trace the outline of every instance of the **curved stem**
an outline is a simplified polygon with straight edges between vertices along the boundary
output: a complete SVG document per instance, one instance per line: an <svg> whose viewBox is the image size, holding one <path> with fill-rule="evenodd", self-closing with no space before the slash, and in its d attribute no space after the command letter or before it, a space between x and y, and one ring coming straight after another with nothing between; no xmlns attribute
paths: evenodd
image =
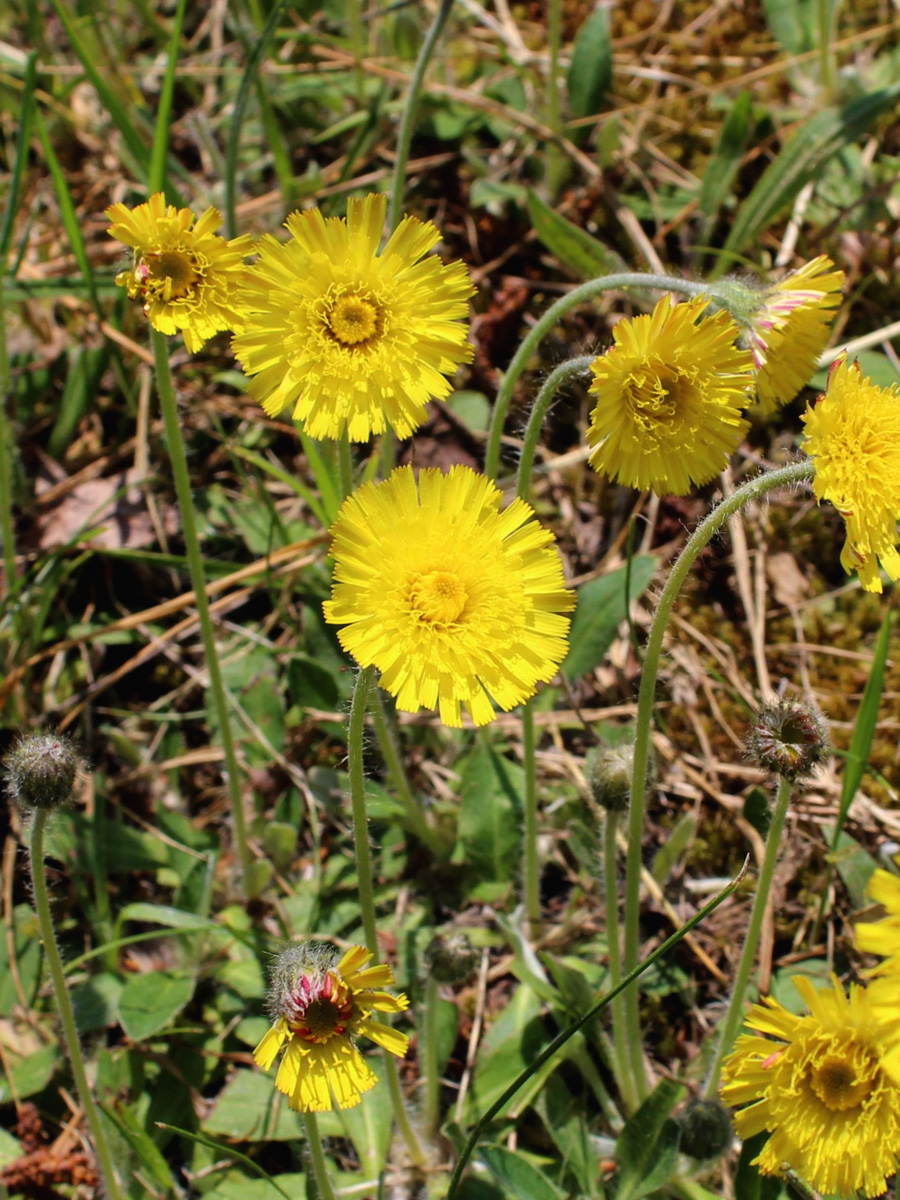
<svg viewBox="0 0 900 1200"><path fill-rule="evenodd" d="M73 1010L55 937L49 901L43 853L44 830L49 810L36 809L32 823L30 841L30 861L35 908L69 1059L80 1102L88 1124L109 1200L123 1200L109 1147L98 1110L88 1082Z"/></svg>
<svg viewBox="0 0 900 1200"><path fill-rule="evenodd" d="M449 15L453 0L440 0L437 13L421 47L406 96L398 137L389 213L389 228L392 233L400 222L406 171L418 107L419 96L427 68Z"/></svg>
<svg viewBox="0 0 900 1200"><path fill-rule="evenodd" d="M530 700L522 706L523 769L524 773L523 798L524 824L523 832L524 844L524 899L528 936L533 941L539 936L541 915L540 906L537 812L537 798L534 719Z"/></svg>
<svg viewBox="0 0 900 1200"><path fill-rule="evenodd" d="M251 858L243 809L242 778L237 758L228 705L206 590L205 572L194 515L189 474L168 355L165 335L153 329L152 336L158 390L181 519L183 537L209 676L210 688L219 726L234 824L236 846L241 868L245 894L249 895Z"/></svg>
<svg viewBox="0 0 900 1200"><path fill-rule="evenodd" d="M609 963L610 987L614 991L620 987L622 974L618 909L617 846L616 842L619 813L611 808L607 812L604 834L604 882L607 942ZM613 1041L616 1081L619 1086L626 1109L631 1114L637 1107L629 1065L630 1060L627 1041L624 1005L621 994L617 994L612 1005Z"/></svg>
<svg viewBox="0 0 900 1200"><path fill-rule="evenodd" d="M352 697L347 740L350 790L357 871L357 885L366 947L377 959L379 955L375 910L374 893L365 796L365 779L363 757L364 731L368 694L374 680L375 668L371 666L361 670L357 676ZM422 1165L426 1158L405 1108L396 1065L390 1053L385 1051L383 1062L385 1077L390 1094L394 1115L413 1161L417 1165Z"/></svg>
<svg viewBox="0 0 900 1200"><path fill-rule="evenodd" d="M781 843L782 833L792 791L791 781L782 777L779 782L775 806L767 836L765 850L752 910L727 1012L715 1053L703 1090L703 1098L710 1099L716 1095L723 1059L732 1047L743 1016L745 993L756 956L756 952L768 902L771 885Z"/></svg>
<svg viewBox="0 0 900 1200"><path fill-rule="evenodd" d="M309 1152L319 1200L335 1200L335 1195L328 1174L326 1161L320 1137L316 1115L311 1112L305 1112L304 1117L307 1145Z"/></svg>
<svg viewBox="0 0 900 1200"><path fill-rule="evenodd" d="M570 379L589 370L593 357L585 356L566 361L553 370L545 381L534 402L525 432L517 476L517 496L527 500L529 491L534 458L544 418L552 402L563 385Z"/></svg>
<svg viewBox="0 0 900 1200"><path fill-rule="evenodd" d="M776 471L764 473L738 488L703 520L691 536L669 574L654 615L646 647L638 701L634 753L634 770L629 818L627 855L624 934L625 944L624 967L629 974L638 961L640 938L639 920L642 838L650 745L652 716L662 643L669 616L681 587L696 558L716 533L725 526L730 516L748 502L775 488L809 481L814 473L813 463L807 460ZM640 1048L639 998L636 988L625 991L626 1016L629 1042L633 1051ZM639 1099L645 1097L647 1088L642 1056L632 1052L632 1069Z"/></svg>
<svg viewBox="0 0 900 1200"><path fill-rule="evenodd" d="M342 502L353 491L353 464L349 440L346 431L337 439L338 473L340 496Z"/></svg>
<svg viewBox="0 0 900 1200"><path fill-rule="evenodd" d="M504 375L495 401L485 456L485 474L492 478L496 478L499 462L500 443L504 424L515 386L538 345L566 313L578 305L607 290L632 288L682 292L693 297L709 292L708 285L671 276L633 272L627 272L604 276L576 287L552 305L535 323L520 345Z"/></svg>

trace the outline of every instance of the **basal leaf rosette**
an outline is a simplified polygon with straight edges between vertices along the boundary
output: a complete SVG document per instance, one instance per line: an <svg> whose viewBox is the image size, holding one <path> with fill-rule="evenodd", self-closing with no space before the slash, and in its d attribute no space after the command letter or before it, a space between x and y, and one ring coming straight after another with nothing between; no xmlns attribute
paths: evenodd
<svg viewBox="0 0 900 1200"><path fill-rule="evenodd" d="M501 492L491 480L462 465L445 474L436 469L422 470L417 480L411 466L397 468L385 482L365 484L344 502L332 530L335 571L332 598L323 605L327 622L343 626L338 635L341 645L362 667L376 666L382 687L395 697L399 710L439 709L443 724L460 727L464 705L477 726L495 719L494 704L506 712L533 695L539 682L550 681L566 654L569 619L562 614L574 608L574 594L566 588L552 533L539 526L529 505L517 498L501 512Z"/></svg>
<svg viewBox="0 0 900 1200"><path fill-rule="evenodd" d="M451 391L450 375L473 355L464 321L473 289L467 269L461 262L445 264L429 252L442 236L433 224L408 215L379 251L386 210L385 196L349 200L347 219L325 218L318 209L293 213L285 223L291 237L285 244L268 234L259 243L259 259L250 272L241 298L248 317L234 341L234 352L251 380L249 388L268 414L275 415L288 408L312 438L336 438L346 433L351 441L364 441L390 427L400 437L408 437L425 419L428 400L445 398Z"/></svg>

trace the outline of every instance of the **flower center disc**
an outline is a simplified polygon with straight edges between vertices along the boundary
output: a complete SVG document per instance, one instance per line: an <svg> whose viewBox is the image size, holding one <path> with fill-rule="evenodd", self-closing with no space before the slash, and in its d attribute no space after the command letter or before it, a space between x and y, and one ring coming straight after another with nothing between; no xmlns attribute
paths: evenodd
<svg viewBox="0 0 900 1200"><path fill-rule="evenodd" d="M368 341L379 333L379 312L375 304L361 296L344 295L337 300L327 319L329 328L333 336L338 342L349 346Z"/></svg>
<svg viewBox="0 0 900 1200"><path fill-rule="evenodd" d="M323 997L312 1001L306 1010L305 1019L305 1029L316 1041L323 1041L334 1034L343 1032L342 1015L337 1005L331 1000Z"/></svg>
<svg viewBox="0 0 900 1200"><path fill-rule="evenodd" d="M410 600L412 608L424 621L436 625L449 625L458 619L466 604L468 596L462 583L455 574L444 571L433 571L417 580L411 589Z"/></svg>
<svg viewBox="0 0 900 1200"><path fill-rule="evenodd" d="M680 375L664 368L648 369L633 372L625 383L625 391L635 419L649 428L673 419L679 408L679 395L683 381Z"/></svg>
<svg viewBox="0 0 900 1200"><path fill-rule="evenodd" d="M833 1111L841 1111L858 1107L865 1101L871 1092L873 1084L871 1078L860 1078L853 1063L842 1058L829 1057L812 1071L810 1082L813 1090L826 1106Z"/></svg>
<svg viewBox="0 0 900 1200"><path fill-rule="evenodd" d="M145 261L147 272L147 286L157 290L161 290L165 300L183 298L188 294L199 277L189 256L182 251L165 251L148 257Z"/></svg>

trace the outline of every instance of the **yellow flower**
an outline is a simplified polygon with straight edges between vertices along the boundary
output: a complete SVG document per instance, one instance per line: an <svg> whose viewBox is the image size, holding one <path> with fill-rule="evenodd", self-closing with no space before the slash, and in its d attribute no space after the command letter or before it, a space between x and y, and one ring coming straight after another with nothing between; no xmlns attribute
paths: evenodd
<svg viewBox="0 0 900 1200"><path fill-rule="evenodd" d="M363 1035L399 1057L406 1055L408 1036L370 1018L371 1011L400 1012L409 1006L405 995L393 996L381 989L394 983L391 968L385 965L366 966L372 956L363 946L353 946L339 959L333 948L312 944L290 946L277 960L269 1002L274 1024L254 1050L253 1056L258 1065L268 1071L282 1048L286 1048L275 1079L275 1087L287 1097L290 1108L304 1113L332 1110L332 1094L341 1110L358 1105L363 1094L375 1086L377 1079L355 1045L356 1036Z"/></svg>
<svg viewBox="0 0 900 1200"><path fill-rule="evenodd" d="M417 482L411 466L397 468L385 482L365 484L344 502L332 530L335 579L331 600L324 605L326 621L346 626L337 634L344 649L364 667L375 665L381 673L380 684L397 699L398 709L411 712L440 705L440 720L448 726L461 726L461 705L465 703L476 726L486 724L496 717L491 700L507 711L533 695L538 682L551 680L566 652L569 620L560 614L574 607L573 593L565 589L560 558L551 544L554 535L533 520L533 509L519 498L500 513L501 493L492 481L465 466L454 466L446 476L438 469L422 470Z"/></svg>
<svg viewBox="0 0 900 1200"><path fill-rule="evenodd" d="M745 336L752 352L757 371L757 396L760 410L766 416L793 399L809 380L827 343L835 313L841 302L841 293L846 277L827 256L819 256L765 289L749 321Z"/></svg>
<svg viewBox="0 0 900 1200"><path fill-rule="evenodd" d="M130 298L143 300L144 312L154 329L169 335L182 331L187 349L194 354L218 331L235 328L240 318L237 303L237 288L246 269L243 258L253 250L253 239L246 235L227 241L214 232L223 221L216 209L210 207L195 221L191 209L166 206L163 194L158 192L132 210L117 202L104 213L113 223L107 233L134 249L132 267L116 276L116 284L126 287Z"/></svg>
<svg viewBox="0 0 900 1200"><path fill-rule="evenodd" d="M594 449L589 461L593 468L626 485L663 493L686 494L692 485L706 483L721 470L742 439L748 423L740 416L752 384L750 352L736 348L737 325L724 309L700 321L709 300L703 297L675 306L667 295L657 304L652 314L619 321L613 329L614 345L592 363L593 381L589 390L596 398L586 441Z"/></svg>
<svg viewBox="0 0 900 1200"><path fill-rule="evenodd" d="M748 1138L767 1130L771 1135L755 1162L763 1174L782 1175L789 1168L817 1190L827 1194L881 1196L888 1178L897 1170L900 1151L900 1090L885 1069L886 1030L862 987L851 985L849 999L835 977L830 988L815 989L807 977L797 976L793 981L810 1010L805 1016L795 1016L770 997L752 1006L745 1024L767 1037L743 1034L723 1068L722 1099L730 1105L748 1104L733 1117L740 1137Z"/></svg>
<svg viewBox="0 0 900 1200"><path fill-rule="evenodd" d="M318 209L292 214L285 224L292 238L284 245L268 234L261 240L259 260L249 275L242 297L249 316L234 342L234 352L252 381L249 388L268 414L275 415L289 407L313 438L337 438L346 431L351 441L364 441L391 426L400 438L410 435L425 419L428 399L446 397L452 389L447 377L472 356L463 322L473 289L466 267L460 262L444 265L436 256L424 257L441 237L434 224L406 216L379 254L378 249L385 217L386 198L372 195L348 201L348 219L324 218Z"/></svg>
<svg viewBox="0 0 900 1200"><path fill-rule="evenodd" d="M900 878L883 869L876 869L872 875L867 886L868 896L886 910L886 915L877 921L857 923L854 928L855 939L861 951L878 955L890 961L875 969L880 973L890 966L900 970Z"/></svg>
<svg viewBox="0 0 900 1200"><path fill-rule="evenodd" d="M895 385L888 388L877 387L864 375L856 362L848 364L845 356L832 366L826 391L802 417L806 427L803 449L815 462L813 488L818 501L828 500L837 508L846 523L846 538L840 560L846 572L856 570L865 591L882 592L878 561L892 580L900 579L900 556L897 551L897 519L900 514L900 389Z"/></svg>

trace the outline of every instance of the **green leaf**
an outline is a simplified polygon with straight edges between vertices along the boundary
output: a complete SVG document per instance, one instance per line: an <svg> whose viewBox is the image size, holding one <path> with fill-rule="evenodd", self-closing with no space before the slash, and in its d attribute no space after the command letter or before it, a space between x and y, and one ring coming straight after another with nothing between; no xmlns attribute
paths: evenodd
<svg viewBox="0 0 900 1200"><path fill-rule="evenodd" d="M135 921L162 925L170 928L189 931L220 929L220 925L192 913L166 905L160 905L143 902L135 902L125 906L118 912L118 922Z"/></svg>
<svg viewBox="0 0 900 1200"><path fill-rule="evenodd" d="M84 983L71 987L71 997L76 1023L79 1033L83 1034L115 1024L117 1020L118 1006L123 986L121 979L112 973L102 972L88 978Z"/></svg>
<svg viewBox="0 0 900 1200"><path fill-rule="evenodd" d="M786 52L792 56L799 55L814 49L816 42L816 16L817 4L816 0L763 0L763 8L768 26L772 34Z"/></svg>
<svg viewBox="0 0 900 1200"><path fill-rule="evenodd" d="M741 90L723 124L716 146L708 162L702 180L699 198L699 208L708 216L713 216L727 196L734 177L738 170L750 134L751 94L748 90Z"/></svg>
<svg viewBox="0 0 900 1200"><path fill-rule="evenodd" d="M512 1081L532 1062L547 1039L540 1017L541 1002L530 987L520 985L502 1013L488 1031L479 1050L469 1095L476 1115L486 1110L506 1089Z"/></svg>
<svg viewBox="0 0 900 1200"><path fill-rule="evenodd" d="M194 980L189 976L171 971L159 970L132 976L126 984L119 999L118 1012L119 1021L127 1035L134 1041L142 1041L164 1029L189 1001L194 991Z"/></svg>
<svg viewBox="0 0 900 1200"><path fill-rule="evenodd" d="M546 1127L562 1157L564 1168L574 1176L580 1191L587 1197L597 1197L599 1183L596 1152L591 1143L589 1130L583 1106L578 1097L557 1073L547 1081L537 1105Z"/></svg>
<svg viewBox="0 0 900 1200"><path fill-rule="evenodd" d="M25 1003L31 1005L36 995L40 979L42 955L36 914L28 904L15 905L12 915L12 946ZM5 937L0 937L0 1015L11 1016L15 1007L21 1003L10 966L9 951L9 934Z"/></svg>
<svg viewBox="0 0 900 1200"><path fill-rule="evenodd" d="M585 231L561 216L530 190L527 195L528 212L535 232L544 244L559 260L562 264L585 279L591 279L622 268L622 261L619 256Z"/></svg>
<svg viewBox="0 0 900 1200"><path fill-rule="evenodd" d="M18 1158L22 1155L23 1150L20 1142L4 1129L0 1129L0 1170Z"/></svg>
<svg viewBox="0 0 900 1200"><path fill-rule="evenodd" d="M778 968L773 974L769 992L774 999L792 1014L800 1016L807 1012L806 1002L801 996L792 979L797 976L807 977L817 989L829 985L832 967L826 959L805 959L786 967Z"/></svg>
<svg viewBox="0 0 900 1200"><path fill-rule="evenodd" d="M207 1134L224 1137L238 1141L293 1141L304 1137L304 1127L301 1115L289 1109L286 1098L274 1090L274 1078L254 1069L238 1071L220 1092L212 1111L201 1123L202 1130Z"/></svg>
<svg viewBox="0 0 900 1200"><path fill-rule="evenodd" d="M460 801L456 855L480 882L488 881L507 882L519 855L521 846L519 790L511 783L510 773L519 769L502 758L483 737L477 743L461 769Z"/></svg>
<svg viewBox="0 0 900 1200"><path fill-rule="evenodd" d="M627 567L622 567L584 585L578 592L577 603L570 634L570 649L561 667L562 672L572 684L601 662L612 644L627 613L625 593ZM642 593L651 581L656 565L654 556L636 556L631 562L630 598L631 602Z"/></svg>
<svg viewBox="0 0 900 1200"><path fill-rule="evenodd" d="M805 184L816 177L826 163L842 148L863 135L876 118L893 107L900 96L900 84L866 95L843 106L827 108L811 118L788 140L739 209L722 251L716 270L720 273L728 268L732 255L738 255L767 228L782 211L788 207Z"/></svg>
<svg viewBox="0 0 900 1200"><path fill-rule="evenodd" d="M576 117L585 117L598 113L612 81L613 62L610 32L609 11L605 5L600 5L584 22L579 29L574 42L570 67L566 77L570 111Z"/></svg>
<svg viewBox="0 0 900 1200"><path fill-rule="evenodd" d="M118 1103L116 1107L104 1105L101 1106L105 1115L115 1126L121 1135L129 1144L152 1181L171 1195L177 1195L180 1190L160 1149L146 1131L134 1111L123 1103Z"/></svg>
<svg viewBox="0 0 900 1200"><path fill-rule="evenodd" d="M15 1095L22 1099L43 1091L53 1076L56 1070L63 1067L65 1060L60 1048L55 1042L32 1052L17 1060L7 1048L6 1061L10 1069L11 1081L6 1075L4 1070L3 1081L0 1085L0 1103L5 1103L12 1100Z"/></svg>
<svg viewBox="0 0 900 1200"><path fill-rule="evenodd" d="M480 1158L492 1173L511 1194L521 1200L562 1200L563 1194L550 1180L518 1152L514 1153L501 1146L483 1147L480 1153Z"/></svg>
<svg viewBox="0 0 900 1200"><path fill-rule="evenodd" d="M891 613L887 608L874 650L872 664L858 712L845 763L838 817L833 848L842 829L850 806L861 783L876 730L889 648Z"/></svg>
<svg viewBox="0 0 900 1200"><path fill-rule="evenodd" d="M293 703L303 708L313 708L332 711L338 706L339 698L338 686L332 673L328 668L307 655L297 654L289 660L287 673L290 699Z"/></svg>
<svg viewBox="0 0 900 1200"><path fill-rule="evenodd" d="M696 827L696 819L692 813L684 813L676 823L668 837L654 857L651 869L651 874L658 884L664 883L675 865L687 849L694 835Z"/></svg>
<svg viewBox="0 0 900 1200"><path fill-rule="evenodd" d="M205 1200L277 1200L286 1196L291 1200L303 1200L306 1195L306 1179L304 1175L295 1173L278 1175L267 1179L250 1179L239 1171L229 1171L211 1190L205 1193ZM229 1149L225 1153L230 1155L234 1153Z"/></svg>
<svg viewBox="0 0 900 1200"><path fill-rule="evenodd" d="M637 1200L663 1184L674 1166L680 1136L680 1127L669 1115L684 1093L683 1086L665 1077L627 1122L617 1142L615 1156L619 1168L615 1200Z"/></svg>
<svg viewBox="0 0 900 1200"><path fill-rule="evenodd" d="M865 350L849 356L850 361L856 361L865 375L877 386L887 388L900 383L900 373L894 364L883 352ZM810 388L822 392L827 388L829 368L825 367L815 373L806 385Z"/></svg>
<svg viewBox="0 0 900 1200"><path fill-rule="evenodd" d="M872 856L854 839L843 831L838 838L834 853L835 865L847 889L855 909L860 909L866 906L866 890L872 876L878 865Z"/></svg>
<svg viewBox="0 0 900 1200"><path fill-rule="evenodd" d="M369 1179L378 1178L386 1165L391 1135L393 1116L389 1093L383 1080L379 1080L375 1088L365 1095L362 1103L350 1109L337 1111L336 1115L341 1127L343 1136L352 1142L358 1156L363 1177Z"/></svg>

